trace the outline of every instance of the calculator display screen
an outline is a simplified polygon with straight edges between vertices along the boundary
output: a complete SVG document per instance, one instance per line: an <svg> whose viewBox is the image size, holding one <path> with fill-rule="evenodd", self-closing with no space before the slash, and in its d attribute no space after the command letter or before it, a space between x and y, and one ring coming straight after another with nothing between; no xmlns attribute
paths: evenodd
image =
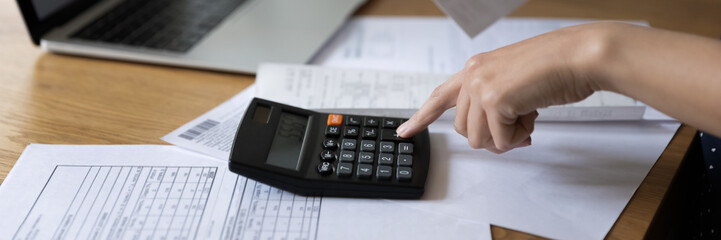
<svg viewBox="0 0 721 240"><path fill-rule="evenodd" d="M266 162L267 164L292 170L299 170L300 164L300 155L303 141L305 137L306 130L308 123L308 117L301 115L284 112L281 112L278 127L276 130Z"/></svg>

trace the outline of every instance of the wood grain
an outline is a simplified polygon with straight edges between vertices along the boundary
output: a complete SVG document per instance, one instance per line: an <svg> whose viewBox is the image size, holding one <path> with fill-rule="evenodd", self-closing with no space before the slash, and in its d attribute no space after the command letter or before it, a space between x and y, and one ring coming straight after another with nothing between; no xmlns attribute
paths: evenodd
<svg viewBox="0 0 721 240"><path fill-rule="evenodd" d="M31 44L14 1L0 1L0 54L0 183L4 180L25 147L31 143L62 144L165 144L159 138L217 105L242 90L254 81L254 76L176 68L52 54L46 53ZM721 35L721 0L650 0L622 1L532 0L512 13L513 16L591 18L606 19L641 19L649 21L651 26L717 38ZM670 184L695 131L692 127L683 126L654 166L608 235L608 239L642 239ZM429 0L384 0L369 2L358 11L357 15L388 16L443 16L442 12ZM495 239L540 239L536 236L494 226L492 230Z"/></svg>

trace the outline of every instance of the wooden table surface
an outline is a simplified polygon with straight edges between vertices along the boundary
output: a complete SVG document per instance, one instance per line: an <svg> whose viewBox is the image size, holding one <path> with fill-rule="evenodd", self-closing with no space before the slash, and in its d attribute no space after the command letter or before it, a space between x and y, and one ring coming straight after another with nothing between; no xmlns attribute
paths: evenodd
<svg viewBox="0 0 721 240"><path fill-rule="evenodd" d="M0 1L0 97L0 183L2 182L25 147L31 143L56 144L167 144L159 138L221 103L253 83L254 76L214 72L49 54L32 45L14 0ZM629 1L617 0L595 1L561 0L532 0L513 12L513 16L592 18L607 19L645 19L654 27L674 30L716 38L721 37L721 0L643 0ZM696 129L683 126L654 166L608 235L609 239L638 239L643 238L675 174ZM394 16L440 16L444 14L429 0L372 0L358 11L357 15ZM524 233L493 226L492 231L495 239L534 239L539 238Z"/></svg>

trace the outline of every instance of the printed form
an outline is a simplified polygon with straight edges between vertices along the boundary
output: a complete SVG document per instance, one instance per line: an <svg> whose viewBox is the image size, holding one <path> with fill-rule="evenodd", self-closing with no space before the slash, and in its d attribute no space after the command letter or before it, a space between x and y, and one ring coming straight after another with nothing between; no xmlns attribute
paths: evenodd
<svg viewBox="0 0 721 240"><path fill-rule="evenodd" d="M295 195L254 181L228 171L226 163L172 146L150 145L33 145L27 147L0 188L0 210L4 217L0 219L0 235L13 239L337 239L372 239L383 238L406 239L436 239L441 237L490 239L489 224L414 209L383 200L343 199ZM484 216L485 212L469 211Z"/></svg>
<svg viewBox="0 0 721 240"><path fill-rule="evenodd" d="M262 64L259 68L256 79L256 96L262 98L303 108L316 109L323 112L358 113L408 118L423 104L434 89L450 76L445 75L374 70L347 69L304 65L275 64ZM537 121L587 121L610 120L638 120L643 119L646 107L631 98L613 92L599 91L579 102L560 106L555 106L538 110L539 114Z"/></svg>

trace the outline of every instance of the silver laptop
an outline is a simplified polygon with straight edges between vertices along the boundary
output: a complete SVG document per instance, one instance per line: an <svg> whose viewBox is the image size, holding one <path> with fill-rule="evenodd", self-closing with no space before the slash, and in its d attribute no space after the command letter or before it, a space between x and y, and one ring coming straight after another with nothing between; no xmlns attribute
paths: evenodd
<svg viewBox="0 0 721 240"><path fill-rule="evenodd" d="M33 42L52 52L196 68L245 73L255 73L260 62L306 63L324 43L365 0L17 0Z"/></svg>

